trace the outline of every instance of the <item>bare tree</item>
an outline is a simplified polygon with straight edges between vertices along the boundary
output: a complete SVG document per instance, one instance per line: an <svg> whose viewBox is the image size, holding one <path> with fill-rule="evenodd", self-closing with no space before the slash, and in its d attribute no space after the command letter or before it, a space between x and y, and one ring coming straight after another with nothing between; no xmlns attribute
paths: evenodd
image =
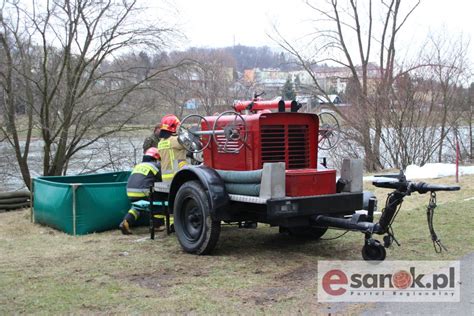
<svg viewBox="0 0 474 316"><path fill-rule="evenodd" d="M471 83L468 90L467 105L467 111L468 115L467 117L468 121L469 133L469 157L471 162L473 162L474 160L474 151L473 147L474 139L473 127L474 113L474 83Z"/></svg>
<svg viewBox="0 0 474 316"><path fill-rule="evenodd" d="M173 71L171 76L168 79L170 83L166 92L166 99L170 101L175 107L175 113L179 113L183 114L185 110L185 105L187 101L194 102L194 108L189 102L189 112L198 112L206 115L210 115L217 111L229 108L233 100L233 94L235 61L231 55L223 50L217 50L197 49L193 48L189 50L181 53L175 53L172 58L184 59L192 61L185 67Z"/></svg>
<svg viewBox="0 0 474 316"><path fill-rule="evenodd" d="M43 175L60 175L67 171L69 160L81 150L116 132L127 130L127 125L142 111L146 110L145 106L133 103L134 96L142 89L146 88L145 82L177 66L170 65L137 74L135 66L120 62L120 53L132 49L146 48L157 50L163 48L169 36L173 35L173 29L163 26L147 24L137 16L143 11L136 0L128 1L109 0L103 1L77 0L50 0L43 2L33 2L32 7L22 7L18 1L3 1L0 14L0 60L1 64L0 87L4 97L4 121L0 128L0 132L13 149L25 184L29 187L31 178L28 158L33 134L39 135L43 143Z"/></svg>
<svg viewBox="0 0 474 316"><path fill-rule="evenodd" d="M438 84L437 90L433 90L433 95L437 95L436 101L438 109L438 114L440 131L437 162L443 162L443 152L446 138L452 127L457 125L458 121L464 117L458 115L462 109L463 99L458 88L467 83L466 79L467 59L467 43L460 38L453 38L444 33L441 33L436 36L431 36L427 45L425 45L425 50L430 52L426 64L430 65L432 77Z"/></svg>
<svg viewBox="0 0 474 316"><path fill-rule="evenodd" d="M223 51L215 51L211 54L207 54L203 55L198 53L195 58L197 62L196 66L192 71L194 76L191 81L193 93L198 101L200 106L203 108L206 115L211 115L217 111L221 111L232 104L231 94L231 90L234 80L234 61L232 57Z"/></svg>
<svg viewBox="0 0 474 316"><path fill-rule="evenodd" d="M383 167L380 157L380 145L383 125L382 114L389 108L391 89L396 78L399 74L396 69L396 40L406 21L418 5L419 1L412 2L406 9L402 5L402 0L378 1L374 4L372 0L361 2L353 0L338 1L334 0L329 0L323 5L319 2L307 1L307 6L315 12L314 24L315 30L310 37L314 48L310 57L303 56L299 49L287 41L277 32L277 42L285 49L298 59L303 67L313 78L314 86L318 93L325 95L326 91L322 88L314 71L316 65L328 62L342 66L350 72L352 94L349 101L355 108L348 116L340 112L335 106L331 107L357 132L355 140L364 148L366 170L374 170ZM384 17L379 25L374 17L375 11Z"/></svg>
<svg viewBox="0 0 474 316"><path fill-rule="evenodd" d="M393 87L391 94L391 103L387 113L384 113L384 127L381 137L382 144L381 149L383 153L381 157L385 166L396 168L405 168L410 164L420 164L422 165L430 160L437 147L438 134L437 127L437 118L438 114L434 110L434 106L430 99L433 90L436 83L432 81L427 81L415 74L398 77Z"/></svg>

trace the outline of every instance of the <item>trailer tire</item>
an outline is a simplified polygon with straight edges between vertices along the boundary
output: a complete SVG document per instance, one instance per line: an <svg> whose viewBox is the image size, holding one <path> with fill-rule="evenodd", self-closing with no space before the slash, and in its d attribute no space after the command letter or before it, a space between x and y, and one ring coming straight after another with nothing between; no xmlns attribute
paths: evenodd
<svg viewBox="0 0 474 316"><path fill-rule="evenodd" d="M386 252L385 248L379 241L375 240L371 244L365 243L361 251L363 259L367 261L381 261L385 260L386 256Z"/></svg>
<svg viewBox="0 0 474 316"><path fill-rule="evenodd" d="M319 239L327 232L328 228L326 227L300 226L302 227L288 227L287 230L289 235L292 236L303 239L312 240L317 240Z"/></svg>
<svg viewBox="0 0 474 316"><path fill-rule="evenodd" d="M190 181L185 183L178 189L174 204L174 226L176 234L183 250L187 252L202 255L209 254L215 248L220 234L221 226L221 221L212 220L210 213L210 209L208 197L206 192L199 181Z"/></svg>

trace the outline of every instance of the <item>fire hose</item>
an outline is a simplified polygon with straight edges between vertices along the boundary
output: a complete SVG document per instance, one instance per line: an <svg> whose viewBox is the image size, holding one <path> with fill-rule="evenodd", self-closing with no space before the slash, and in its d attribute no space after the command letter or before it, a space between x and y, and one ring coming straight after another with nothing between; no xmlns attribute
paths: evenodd
<svg viewBox="0 0 474 316"><path fill-rule="evenodd" d="M13 192L1 192L0 195L0 210L12 210L21 208L30 207L30 192L28 191L15 191Z"/></svg>
<svg viewBox="0 0 474 316"><path fill-rule="evenodd" d="M436 194L435 192L431 192L429 201L426 212L428 225L432 240L435 251L435 252L440 253L444 250L447 251L447 248L442 244L440 239L438 238L433 225L434 211L437 205L436 202Z"/></svg>
<svg viewBox="0 0 474 316"><path fill-rule="evenodd" d="M231 194L243 195L254 196L259 196L260 192L260 186L262 175L262 169L257 170L245 171L238 171L240 172L221 170L216 170L217 172L224 182L225 186L227 192Z"/></svg>

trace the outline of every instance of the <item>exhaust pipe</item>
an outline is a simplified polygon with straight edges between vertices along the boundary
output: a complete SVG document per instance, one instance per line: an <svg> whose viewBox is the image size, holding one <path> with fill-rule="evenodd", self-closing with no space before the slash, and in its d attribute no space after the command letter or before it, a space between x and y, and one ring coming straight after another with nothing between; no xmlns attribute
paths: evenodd
<svg viewBox="0 0 474 316"><path fill-rule="evenodd" d="M282 98L278 103L278 112L285 112L285 102Z"/></svg>
<svg viewBox="0 0 474 316"><path fill-rule="evenodd" d="M291 112L299 112L297 111L301 108L301 104L299 104L296 100L292 100L294 101L291 101Z"/></svg>

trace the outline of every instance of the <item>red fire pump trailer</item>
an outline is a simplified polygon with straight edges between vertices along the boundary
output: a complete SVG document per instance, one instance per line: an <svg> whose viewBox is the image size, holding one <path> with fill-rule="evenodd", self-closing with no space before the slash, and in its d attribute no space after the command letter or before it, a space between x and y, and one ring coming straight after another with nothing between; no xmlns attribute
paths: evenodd
<svg viewBox="0 0 474 316"><path fill-rule="evenodd" d="M221 222L260 222L280 227L280 232L316 240L324 235L329 228L359 231L365 235L362 251L363 258L367 260L385 260L386 249L394 240L391 224L404 197L415 191L421 193L443 190L458 190L460 187L435 186L424 183L407 182L402 173L396 178L377 181L375 185L394 189L377 224L373 220L373 214L376 208L376 198L370 193L364 193L362 189L362 178L363 166L360 160L344 160L340 178L336 181L336 170L326 167L318 158L318 144L329 143L331 148L337 135L338 123L321 123L332 116L298 112L300 105L295 101L266 101L254 100L234 104L234 110L211 116L189 115L182 120L178 132L181 144L196 156L202 155L202 164L185 167L176 174L171 183L163 182L155 183L153 195L168 201L169 209L173 211L175 232L182 247L187 253L208 254L214 249L220 234ZM374 234L385 235L383 244L374 238ZM434 242L440 244L429 221Z"/></svg>

